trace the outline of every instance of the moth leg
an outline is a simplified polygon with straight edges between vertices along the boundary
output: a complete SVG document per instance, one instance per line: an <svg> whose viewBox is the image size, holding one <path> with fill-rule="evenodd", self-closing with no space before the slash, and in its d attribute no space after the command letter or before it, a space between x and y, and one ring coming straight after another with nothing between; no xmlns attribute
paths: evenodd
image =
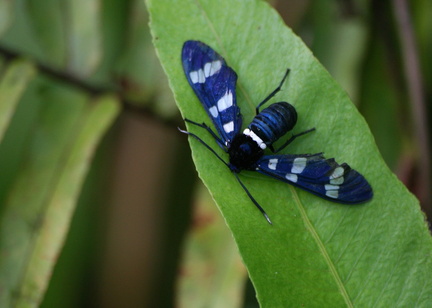
<svg viewBox="0 0 432 308"><path fill-rule="evenodd" d="M225 145L224 144L224 143L216 133L206 124L204 122L202 123L195 122L186 118L185 117L184 121L197 126L203 128L209 132L216 141L221 148L226 152L227 150Z"/></svg>
<svg viewBox="0 0 432 308"><path fill-rule="evenodd" d="M263 105L268 101L280 91L282 86L290 71L290 68L288 68L285 74L277 88L270 93L256 108L256 114L259 114L259 108Z"/></svg>
<svg viewBox="0 0 432 308"><path fill-rule="evenodd" d="M215 150L214 150L204 141L201 138L194 134L190 132L183 130L179 128L177 129L182 133L187 134L187 135L192 137L197 140L203 145L210 151L223 163L229 168L229 165L217 154Z"/></svg>
<svg viewBox="0 0 432 308"><path fill-rule="evenodd" d="M233 173L235 176L237 180L250 199L254 204L260 211L263 215L269 224L272 225L272 223L269 217L265 211L255 199L240 179L237 173Z"/></svg>
<svg viewBox="0 0 432 308"><path fill-rule="evenodd" d="M304 135L313 131L315 131L315 128L312 128L305 131L291 136L291 138L287 140L284 144L274 151L273 149L272 152L276 153L282 150L292 142L298 137Z"/></svg>

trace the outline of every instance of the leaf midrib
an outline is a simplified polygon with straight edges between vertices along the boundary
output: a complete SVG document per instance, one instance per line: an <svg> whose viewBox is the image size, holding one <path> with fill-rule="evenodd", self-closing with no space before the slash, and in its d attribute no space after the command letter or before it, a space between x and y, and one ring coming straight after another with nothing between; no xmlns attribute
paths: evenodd
<svg viewBox="0 0 432 308"><path fill-rule="evenodd" d="M304 207L294 187L290 186L291 191L295 201L297 208L300 213L306 228L312 236L329 268L332 275L337 285L344 300L348 307L354 307L352 302L340 277L337 271L334 263L330 257L327 251L323 242L316 231L313 225L309 219L306 212Z"/></svg>

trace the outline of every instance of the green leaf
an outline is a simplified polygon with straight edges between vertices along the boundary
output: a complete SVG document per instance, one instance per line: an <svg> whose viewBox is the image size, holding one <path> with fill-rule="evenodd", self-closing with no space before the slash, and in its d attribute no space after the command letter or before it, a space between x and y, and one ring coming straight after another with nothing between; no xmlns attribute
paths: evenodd
<svg viewBox="0 0 432 308"><path fill-rule="evenodd" d="M29 24L29 28L26 32L30 32L32 37L36 41L41 53L39 57L41 59L53 66L60 67L64 66L68 55L66 53L68 40L66 36L73 27L69 24L72 18L65 18L64 10L69 6L55 0L48 0L44 1L27 1L25 11L26 15L24 16L26 23L24 24Z"/></svg>
<svg viewBox="0 0 432 308"><path fill-rule="evenodd" d="M102 97L91 100L86 96L76 91L57 86L51 81L39 80L23 99L39 105L38 114L28 135L24 156L19 173L16 178L3 205L0 226L0 307L35 307L39 305L50 278L51 272L61 248L73 214L78 196L97 144L119 111L119 105L116 99L111 97Z"/></svg>
<svg viewBox="0 0 432 308"><path fill-rule="evenodd" d="M73 1L67 1L67 20L68 22L67 27L70 32L70 36L68 36L69 44L67 51L69 52L68 57L69 61L68 68L75 73L83 75L90 75L101 61L101 56L100 13L100 1L96 0L75 0Z"/></svg>
<svg viewBox="0 0 432 308"><path fill-rule="evenodd" d="M4 133L7 128L11 118L18 103L23 91L28 83L34 75L34 68L32 64L26 61L18 60L9 65L6 72L0 81L0 142L2 141Z"/></svg>
<svg viewBox="0 0 432 308"><path fill-rule="evenodd" d="M250 191L267 212L275 225L269 225L248 198L228 169L196 140L190 140L193 156L199 175L212 194L233 234L256 290L259 302L264 307L312 307L427 306L432 299L431 258L432 240L417 201L388 169L378 151L367 125L346 94L324 69L299 38L288 29L275 11L266 2L254 0L188 0L182 1L146 0L151 19L151 28L158 55L167 74L177 102L183 116L196 121L211 122L187 82L182 69L180 57L182 45L186 40L197 39L206 43L222 54L239 76L237 88L238 101L246 124L253 118L255 106L278 84L288 66L292 71L277 100L291 102L297 109L299 119L294 133L316 126L317 131L295 141L286 151L292 153L314 153L324 151L327 157L335 157L338 162L347 162L366 177L373 187L375 195L372 201L362 205L343 205L329 202L288 185L251 172L243 172L240 176ZM198 134L220 154L227 157L206 132L190 125L188 129Z"/></svg>
<svg viewBox="0 0 432 308"><path fill-rule="evenodd" d="M11 8L11 2L7 0L0 0L0 36L6 30L10 23L12 19Z"/></svg>

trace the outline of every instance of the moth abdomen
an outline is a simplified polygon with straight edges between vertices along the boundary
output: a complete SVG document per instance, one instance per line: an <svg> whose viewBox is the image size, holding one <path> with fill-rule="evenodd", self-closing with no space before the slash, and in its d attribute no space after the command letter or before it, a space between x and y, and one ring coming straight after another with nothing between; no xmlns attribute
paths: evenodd
<svg viewBox="0 0 432 308"><path fill-rule="evenodd" d="M265 144L269 146L293 128L297 121L297 113L294 107L290 104L286 102L279 102L269 106L256 115L248 128L253 131L256 135L262 139Z"/></svg>

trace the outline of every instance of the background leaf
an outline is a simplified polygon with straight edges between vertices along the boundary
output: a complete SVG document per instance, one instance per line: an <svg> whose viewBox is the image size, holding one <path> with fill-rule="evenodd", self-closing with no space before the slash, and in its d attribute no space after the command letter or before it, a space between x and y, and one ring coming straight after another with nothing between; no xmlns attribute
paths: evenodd
<svg viewBox="0 0 432 308"><path fill-rule="evenodd" d="M230 233L224 223L222 218L203 185L199 185L198 204L195 208L193 223L185 243L185 251L180 272L178 284L178 298L177 302L179 307L215 307L241 307L243 298L238 295L243 293L245 285L244 281L247 274Z"/></svg>
<svg viewBox="0 0 432 308"><path fill-rule="evenodd" d="M11 2L7 0L0 0L0 34L4 32L4 31L10 23L12 14L11 13Z"/></svg>
<svg viewBox="0 0 432 308"><path fill-rule="evenodd" d="M37 306L42 299L59 251L62 245L93 153L101 137L118 112L118 103L113 97L102 97L89 102L87 97L81 93L59 86L55 87L49 81L40 79L27 90L23 101L38 106L31 131L26 131L28 140L24 148L24 155L20 155L20 169L5 199L0 225L0 249L2 253L0 259L0 306L5 307ZM4 153L5 149L13 144L7 135L1 149ZM4 166L4 159L0 164Z"/></svg>
<svg viewBox="0 0 432 308"><path fill-rule="evenodd" d="M34 74L34 69L31 63L24 61L17 61L9 66L7 71L4 75L0 82L0 143L3 138L4 133L9 124L23 91Z"/></svg>
<svg viewBox="0 0 432 308"><path fill-rule="evenodd" d="M312 153L324 151L327 157L336 157L339 162L345 161L365 175L374 189L375 195L372 201L364 205L352 206L333 204L284 184L253 174L242 174L244 182L272 219L274 226L269 226L244 193L228 170L203 147L191 140L192 153L200 176L219 206L234 236L257 292L258 298L262 306L366 306L425 305L432 297L432 284L428 274L431 269L430 253L432 242L417 201L388 169L377 150L367 126L344 91L338 86L299 39L283 23L279 16L266 3L259 1L185 1L168 4L164 1L147 0L154 42L183 116L199 121L208 119L185 79L180 60L181 47L187 39L197 39L207 43L224 56L228 63L238 74L238 100L246 123L251 120L254 108L278 83L287 66L293 71L283 89L276 99L290 101L296 108L300 117L294 132L299 132L314 126L318 131L297 141L287 150L291 153ZM214 142L206 133L189 126L206 141L216 147Z"/></svg>

